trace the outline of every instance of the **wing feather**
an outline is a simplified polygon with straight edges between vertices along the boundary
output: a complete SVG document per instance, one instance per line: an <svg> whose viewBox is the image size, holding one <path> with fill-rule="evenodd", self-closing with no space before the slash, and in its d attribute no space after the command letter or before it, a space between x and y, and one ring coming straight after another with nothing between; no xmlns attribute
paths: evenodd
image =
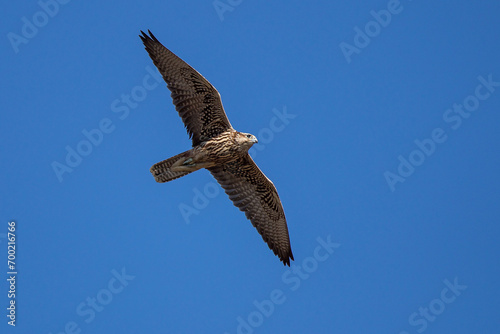
<svg viewBox="0 0 500 334"><path fill-rule="evenodd" d="M290 265L290 259L294 260L292 252L286 220L283 208L275 186L261 171L248 154L235 161L219 166L212 167L208 169L225 191L228 196L239 209L244 212L246 216L252 223L269 247L280 259L285 265Z"/></svg>
<svg viewBox="0 0 500 334"><path fill-rule="evenodd" d="M149 35L142 31L140 37L144 44L146 50L166 82L175 106L184 123L188 133L193 143L193 147L232 128L223 108L220 95L216 89L203 76L181 59L161 44L152 33L148 29Z"/></svg>

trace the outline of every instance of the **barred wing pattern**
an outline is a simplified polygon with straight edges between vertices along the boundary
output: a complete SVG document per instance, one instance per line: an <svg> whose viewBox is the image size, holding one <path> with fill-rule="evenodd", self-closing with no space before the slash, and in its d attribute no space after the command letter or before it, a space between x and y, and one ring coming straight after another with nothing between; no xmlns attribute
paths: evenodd
<svg viewBox="0 0 500 334"><path fill-rule="evenodd" d="M269 247L280 259L285 265L290 265L290 259L294 260L290 244L289 235L283 208L276 189L274 185L262 172L248 154L233 162L215 167L207 168L223 188L233 202L240 210L245 212L246 217L251 221Z"/></svg>
<svg viewBox="0 0 500 334"><path fill-rule="evenodd" d="M140 36L151 59L163 77L171 94L175 107L182 119L189 135L192 140L193 147L232 128L232 127L224 111L219 93L204 77L185 62L161 44L152 33L148 30L149 36L142 31Z"/></svg>

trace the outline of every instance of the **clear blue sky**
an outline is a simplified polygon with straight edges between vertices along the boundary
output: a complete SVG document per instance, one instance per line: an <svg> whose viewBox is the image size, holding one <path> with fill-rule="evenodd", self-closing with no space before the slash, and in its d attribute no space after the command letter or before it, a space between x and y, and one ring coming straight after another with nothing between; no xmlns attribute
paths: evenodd
<svg viewBox="0 0 500 334"><path fill-rule="evenodd" d="M0 122L2 160L0 226L1 273L0 294L0 333L355 333L497 333L499 326L499 207L500 75L500 5L497 1L438 3L434 1L345 1L323 4L300 1L152 1L113 3L94 1L35 0L3 4L1 25L2 91ZM148 171L151 165L190 148L191 143L163 82L157 83L156 71L137 34L149 28L161 42L199 71L219 90L230 121L237 130L254 134L260 139L253 154L258 165L276 185L285 208L295 260L290 268L284 267L205 169L167 184L157 184ZM7 324L7 222L16 221L16 329Z"/></svg>

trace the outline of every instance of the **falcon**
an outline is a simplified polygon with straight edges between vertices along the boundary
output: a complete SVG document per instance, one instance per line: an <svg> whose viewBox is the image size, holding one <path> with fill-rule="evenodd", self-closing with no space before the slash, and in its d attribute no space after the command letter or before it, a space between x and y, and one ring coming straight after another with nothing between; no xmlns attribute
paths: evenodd
<svg viewBox="0 0 500 334"><path fill-rule="evenodd" d="M265 176L249 155L248 151L258 140L254 135L236 131L231 125L223 108L220 94L202 75L161 44L153 34L148 30L149 35L142 31L140 36L146 50L166 82L176 109L182 119L192 142L192 149L153 165L150 170L157 182L162 183L171 181L203 168L207 169L222 187L234 205L243 211L273 252L286 265L290 266L290 259L294 260L290 244L289 235L283 207L274 184Z"/></svg>

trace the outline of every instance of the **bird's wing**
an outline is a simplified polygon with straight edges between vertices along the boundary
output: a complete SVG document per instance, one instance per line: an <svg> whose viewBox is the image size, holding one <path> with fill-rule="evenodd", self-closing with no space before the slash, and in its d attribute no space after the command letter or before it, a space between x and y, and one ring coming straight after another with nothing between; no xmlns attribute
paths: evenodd
<svg viewBox="0 0 500 334"><path fill-rule="evenodd" d="M233 202L240 210L245 212L246 217L251 221L269 247L280 259L285 265L290 265L290 259L294 259L292 253L284 211L276 189L274 185L262 172L248 154L233 162L218 166L207 168L223 188Z"/></svg>
<svg viewBox="0 0 500 334"><path fill-rule="evenodd" d="M152 33L148 29L149 35L141 31L142 35L139 36L142 40L149 55L163 77L171 94L175 107L182 119L189 135L193 142L193 147L232 128L223 108L221 98L218 92L203 76L181 59L161 44Z"/></svg>

